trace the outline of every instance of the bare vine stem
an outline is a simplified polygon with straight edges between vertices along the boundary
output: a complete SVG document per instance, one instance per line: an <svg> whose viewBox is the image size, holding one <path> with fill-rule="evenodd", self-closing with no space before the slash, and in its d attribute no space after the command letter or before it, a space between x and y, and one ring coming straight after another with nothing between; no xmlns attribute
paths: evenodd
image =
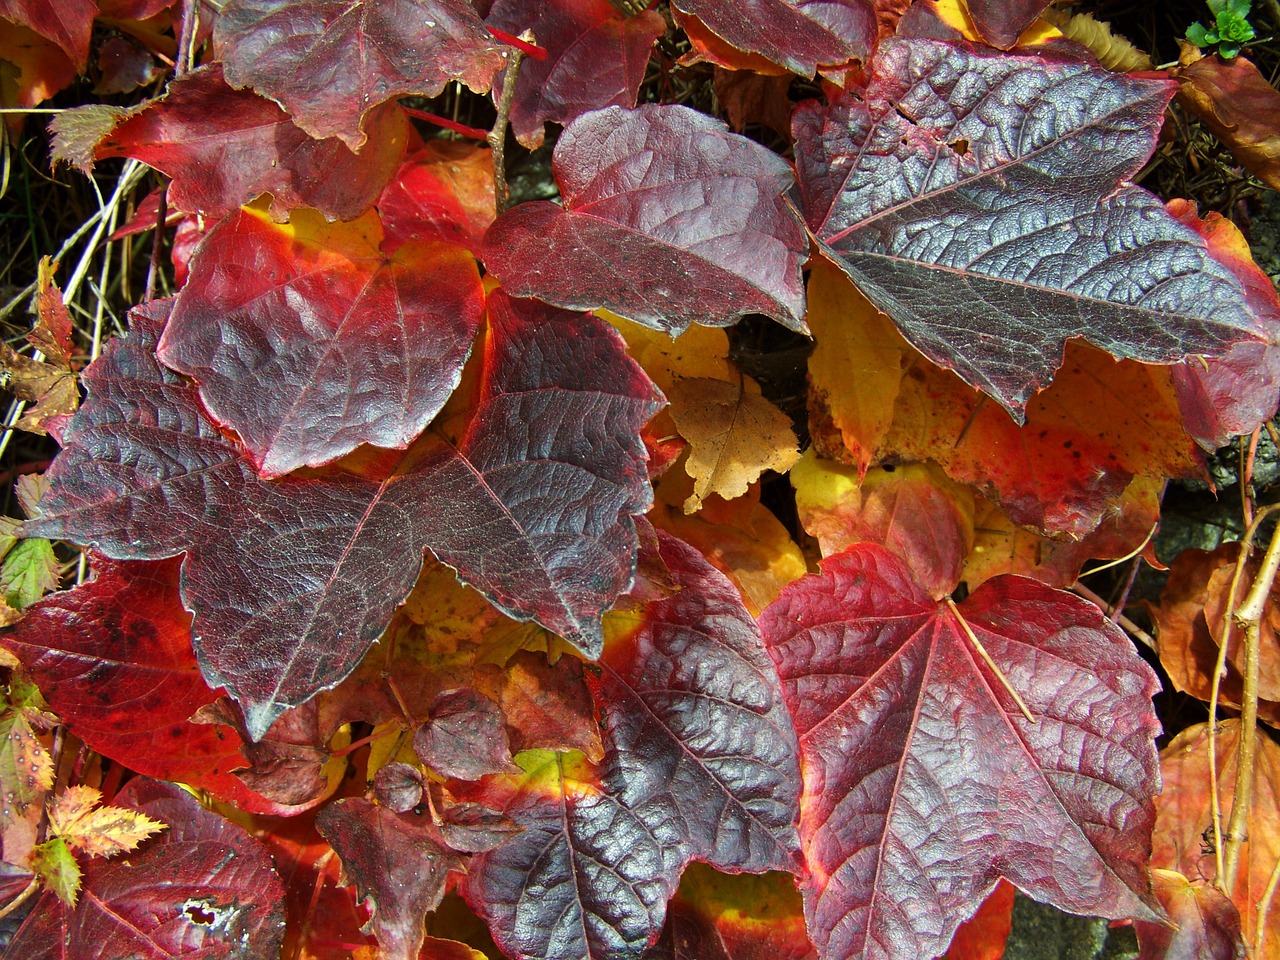
<svg viewBox="0 0 1280 960"><path fill-rule="evenodd" d="M1257 746L1257 720L1261 621L1280 567L1280 526L1273 533L1259 570L1244 601L1234 613L1234 622L1241 634L1245 664L1243 683L1241 726L1237 750L1237 763L1234 793L1225 841L1222 890L1226 892L1234 890L1238 871L1241 848L1248 835L1248 819L1251 808Z"/></svg>
<svg viewBox="0 0 1280 960"><path fill-rule="evenodd" d="M1268 884L1256 907L1255 914L1255 944L1253 956L1258 959L1263 956L1262 952L1266 931L1266 923L1270 908L1280 882L1280 860L1278 860L1270 876Z"/></svg>
<svg viewBox="0 0 1280 960"><path fill-rule="evenodd" d="M491 148L494 170L495 201L498 214L504 212L509 205L510 196L505 167L505 152L506 136L520 67L525 55L520 47L512 47L509 51L508 62L503 75L503 90L497 106L497 115L494 125L487 135L487 140ZM534 39L532 31L527 30L518 38L531 43Z"/></svg>

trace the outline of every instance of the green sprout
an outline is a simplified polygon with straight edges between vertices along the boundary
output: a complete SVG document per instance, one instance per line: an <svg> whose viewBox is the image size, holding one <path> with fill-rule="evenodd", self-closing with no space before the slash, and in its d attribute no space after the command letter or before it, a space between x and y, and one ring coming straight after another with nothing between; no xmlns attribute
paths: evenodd
<svg viewBox="0 0 1280 960"><path fill-rule="evenodd" d="M1219 55L1228 59L1235 57L1240 51L1242 44L1255 38L1255 30L1247 20L1252 0L1207 0L1208 7L1215 17L1214 25L1206 28L1200 21L1188 28L1186 38L1201 49L1207 49L1216 45Z"/></svg>

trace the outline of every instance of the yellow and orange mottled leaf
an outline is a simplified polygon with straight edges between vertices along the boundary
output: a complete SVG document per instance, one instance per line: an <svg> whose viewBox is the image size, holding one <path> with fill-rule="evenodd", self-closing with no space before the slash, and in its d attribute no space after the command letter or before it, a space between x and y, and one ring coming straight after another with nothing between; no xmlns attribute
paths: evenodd
<svg viewBox="0 0 1280 960"><path fill-rule="evenodd" d="M134 849L145 839L166 828L165 824L150 818L138 811L112 806L100 806L102 795L97 789L86 785L66 787L47 809L51 830L74 848L91 857L108 858Z"/></svg>

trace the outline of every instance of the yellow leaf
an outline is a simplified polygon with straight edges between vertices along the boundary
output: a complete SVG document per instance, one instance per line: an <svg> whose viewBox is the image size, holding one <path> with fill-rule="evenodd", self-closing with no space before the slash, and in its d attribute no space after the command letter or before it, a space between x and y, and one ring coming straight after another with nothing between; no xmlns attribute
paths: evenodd
<svg viewBox="0 0 1280 960"><path fill-rule="evenodd" d="M74 848L92 857L108 857L135 849L140 842L166 828L166 824L154 820L137 811L111 806L99 806L102 797L99 791L89 786L81 785L67 788L55 800L48 810L50 829Z"/></svg>
<svg viewBox="0 0 1280 960"><path fill-rule="evenodd" d="M683 505L685 513L695 513L705 498L713 493L729 501L745 494L749 485L768 469L786 472L800 456L789 418L759 393L759 386L744 376L735 383L705 377L676 381L669 394L671 414L680 433L691 444L684 468L695 481L694 492Z"/></svg>
<svg viewBox="0 0 1280 960"><path fill-rule="evenodd" d="M817 345L809 361L811 409L825 412L861 472L865 473L894 419L895 403L910 353L892 321L873 306L838 268L824 260L814 259L808 289L808 322Z"/></svg>
<svg viewBox="0 0 1280 960"><path fill-rule="evenodd" d="M1153 64L1148 55L1137 48L1124 37L1112 33L1110 22L1096 21L1090 13L1070 14L1050 7L1042 15L1042 19L1053 25L1067 38L1088 48L1103 66L1112 70L1127 72L1153 69Z"/></svg>
<svg viewBox="0 0 1280 960"><path fill-rule="evenodd" d="M52 759L48 751L38 738L25 712L11 707L0 716L0 824L7 826L25 814L32 804L39 804L53 784L54 774Z"/></svg>

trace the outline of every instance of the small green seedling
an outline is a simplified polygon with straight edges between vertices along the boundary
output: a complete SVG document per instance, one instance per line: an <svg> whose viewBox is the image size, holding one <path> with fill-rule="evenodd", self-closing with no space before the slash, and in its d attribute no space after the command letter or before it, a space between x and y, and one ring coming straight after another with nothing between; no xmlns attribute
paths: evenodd
<svg viewBox="0 0 1280 960"><path fill-rule="evenodd" d="M1255 37L1255 30L1247 20L1252 0L1207 0L1208 5L1215 18L1214 26L1206 27L1199 21L1188 28L1186 36L1190 42L1205 50L1215 46L1222 57L1229 59L1235 57L1240 51L1242 45Z"/></svg>

